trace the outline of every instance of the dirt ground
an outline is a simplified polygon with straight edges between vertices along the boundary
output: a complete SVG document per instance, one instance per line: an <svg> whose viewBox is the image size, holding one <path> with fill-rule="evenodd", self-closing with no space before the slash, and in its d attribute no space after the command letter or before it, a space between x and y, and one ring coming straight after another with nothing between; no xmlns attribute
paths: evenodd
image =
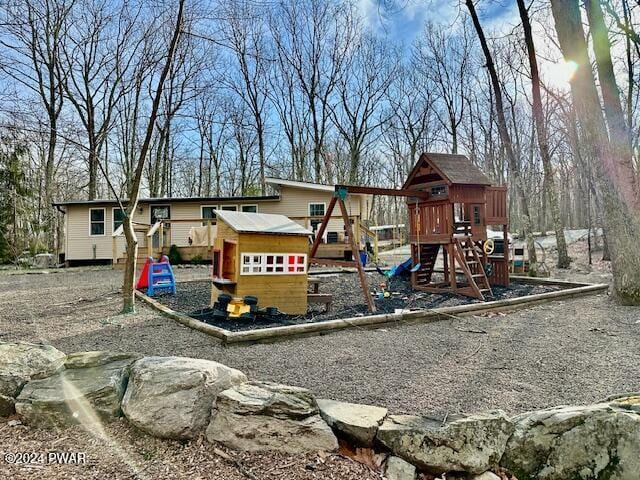
<svg viewBox="0 0 640 480"><path fill-rule="evenodd" d="M277 381L310 388L320 397L387 406L394 413L440 414L481 411L499 408L511 414L561 404L580 404L599 400L615 393L640 390L640 308L619 306L605 294L559 301L504 314L450 319L429 324L387 326L376 329L353 329L320 336L291 339L276 343L223 347L213 338L183 326L140 305L136 315L118 316L121 272L99 269L32 275L0 275L0 340L46 341L66 352L102 349L130 351L156 355L180 355L211 359L245 371L251 378ZM233 465L211 453L208 444L164 442L140 435L121 424L107 429L150 478L244 478ZM0 446L18 451L61 449L95 452L92 467L47 467L47 478L53 468L59 478L96 473L123 478L145 478L95 442L90 435L67 431L59 435L0 424ZM305 470L307 463L319 460L268 456L248 456L245 462L260 471L258 478L371 478L350 461L332 457L330 469ZM611 279L606 261L586 266L584 241L570 246L576 261L571 269L552 276L598 283ZM42 468L10 467L0 461L0 473L10 468L9 477L28 478L42 475ZM207 269L177 269L179 280L202 278L207 275Z"/></svg>

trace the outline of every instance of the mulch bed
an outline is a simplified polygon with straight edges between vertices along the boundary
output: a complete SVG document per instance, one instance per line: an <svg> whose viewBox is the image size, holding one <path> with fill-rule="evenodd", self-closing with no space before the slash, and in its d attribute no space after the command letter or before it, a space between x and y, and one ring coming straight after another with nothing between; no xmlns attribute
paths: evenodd
<svg viewBox="0 0 640 480"><path fill-rule="evenodd" d="M324 305L310 305L307 315L292 315L280 314L275 316L259 315L254 321L243 319L233 319L219 320L215 319L209 306L211 291L211 285L209 281L177 283L177 296L161 294L155 297L161 303L176 311L230 331L240 331L325 321L336 319L367 315L368 311L362 294L358 276L352 273L330 274L315 277L322 280L319 293L333 293L333 301L329 312L324 312ZM391 296L383 299L375 299L377 313L393 313L398 309L418 310L478 303L479 300L461 295L447 294L434 294L412 291L409 278L394 278L389 281L377 273L367 273L367 278L371 291L380 291L380 284L387 282L387 289L391 292ZM512 282L509 287L493 287L494 297L488 300L499 300L526 296L561 290L558 286L528 284Z"/></svg>

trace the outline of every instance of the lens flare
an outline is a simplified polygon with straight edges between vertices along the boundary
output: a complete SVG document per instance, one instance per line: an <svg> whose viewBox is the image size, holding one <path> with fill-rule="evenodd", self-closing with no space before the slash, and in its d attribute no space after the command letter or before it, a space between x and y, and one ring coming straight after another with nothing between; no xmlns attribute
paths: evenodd
<svg viewBox="0 0 640 480"><path fill-rule="evenodd" d="M578 68L578 64L574 61L567 61L561 60L554 63L548 63L542 67L542 73L545 81L551 86L556 88L565 89L569 87L569 83L573 78Z"/></svg>
<svg viewBox="0 0 640 480"><path fill-rule="evenodd" d="M63 372L60 376L65 398L67 398L67 407L79 424L89 433L103 442L109 449L114 454L134 472L136 478L143 480L149 478L140 467L110 435L106 432L99 416L81 390L77 388L71 380L69 380Z"/></svg>

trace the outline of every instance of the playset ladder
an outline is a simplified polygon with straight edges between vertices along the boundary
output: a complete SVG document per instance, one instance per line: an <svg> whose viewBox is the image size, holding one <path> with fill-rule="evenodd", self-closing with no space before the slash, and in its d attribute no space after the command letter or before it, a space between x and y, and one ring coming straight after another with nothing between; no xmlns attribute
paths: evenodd
<svg viewBox="0 0 640 480"><path fill-rule="evenodd" d="M440 244L422 244L417 246L413 261L414 264L420 264L420 268L415 272L412 273L412 284L418 286L425 286L429 284L434 270L436 261L440 248Z"/></svg>
<svg viewBox="0 0 640 480"><path fill-rule="evenodd" d="M464 239L456 238L454 244L454 254L456 259L459 264L474 295L473 296L483 301L485 300L485 296L493 296L492 290L483 265L474 243L470 236Z"/></svg>

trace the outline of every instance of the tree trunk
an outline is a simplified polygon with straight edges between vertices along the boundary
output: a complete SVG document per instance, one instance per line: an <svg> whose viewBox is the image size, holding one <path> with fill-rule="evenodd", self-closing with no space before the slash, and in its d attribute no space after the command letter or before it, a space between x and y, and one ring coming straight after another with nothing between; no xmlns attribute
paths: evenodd
<svg viewBox="0 0 640 480"><path fill-rule="evenodd" d="M164 66L156 87L145 135L139 152L134 176L129 194L129 202L125 211L123 225L127 246L127 256L123 284L123 306L122 313L133 313L135 309L135 293L134 288L138 242L133 227L133 216L137 207L141 182L148 153L157 118L164 85L169 73L180 37L182 26L185 0L180 0L176 22L167 54Z"/></svg>
<svg viewBox="0 0 640 480"><path fill-rule="evenodd" d="M577 68L571 83L571 92L578 119L582 126L585 146L590 149L592 157L599 161L594 162L594 177L602 200L603 210L603 218L607 244L611 254L614 285L614 290L620 302L626 304L640 304L640 258L637 254L637 241L640 236L640 224L637 205L634 195L633 178L622 174L620 166L625 160L617 157L610 145L588 53L579 6L577 0L552 0L551 5L560 47L567 62L574 62Z"/></svg>
<svg viewBox="0 0 640 480"><path fill-rule="evenodd" d="M525 41L527 49L531 73L532 91L532 108L536 129L538 143L544 171L544 182L546 187L547 197L556 238L558 257L557 268L568 268L570 264L564 232L564 223L561 217L555 180L554 178L548 141L548 132L542 105L540 87L540 80L534 44L528 12L525 6L524 0L517 0L520 16L523 26Z"/></svg>
<svg viewBox="0 0 640 480"><path fill-rule="evenodd" d="M472 0L464 0L469 11L483 51L493 90L496 110L497 124L501 141L506 152L507 159L509 163L510 172L515 181L515 187L520 201L522 228L525 234L529 261L529 274L533 276L537 275L537 258L532 230L528 199L526 195L523 181L513 147L512 141L507 128L502 97L502 92L494 62Z"/></svg>

